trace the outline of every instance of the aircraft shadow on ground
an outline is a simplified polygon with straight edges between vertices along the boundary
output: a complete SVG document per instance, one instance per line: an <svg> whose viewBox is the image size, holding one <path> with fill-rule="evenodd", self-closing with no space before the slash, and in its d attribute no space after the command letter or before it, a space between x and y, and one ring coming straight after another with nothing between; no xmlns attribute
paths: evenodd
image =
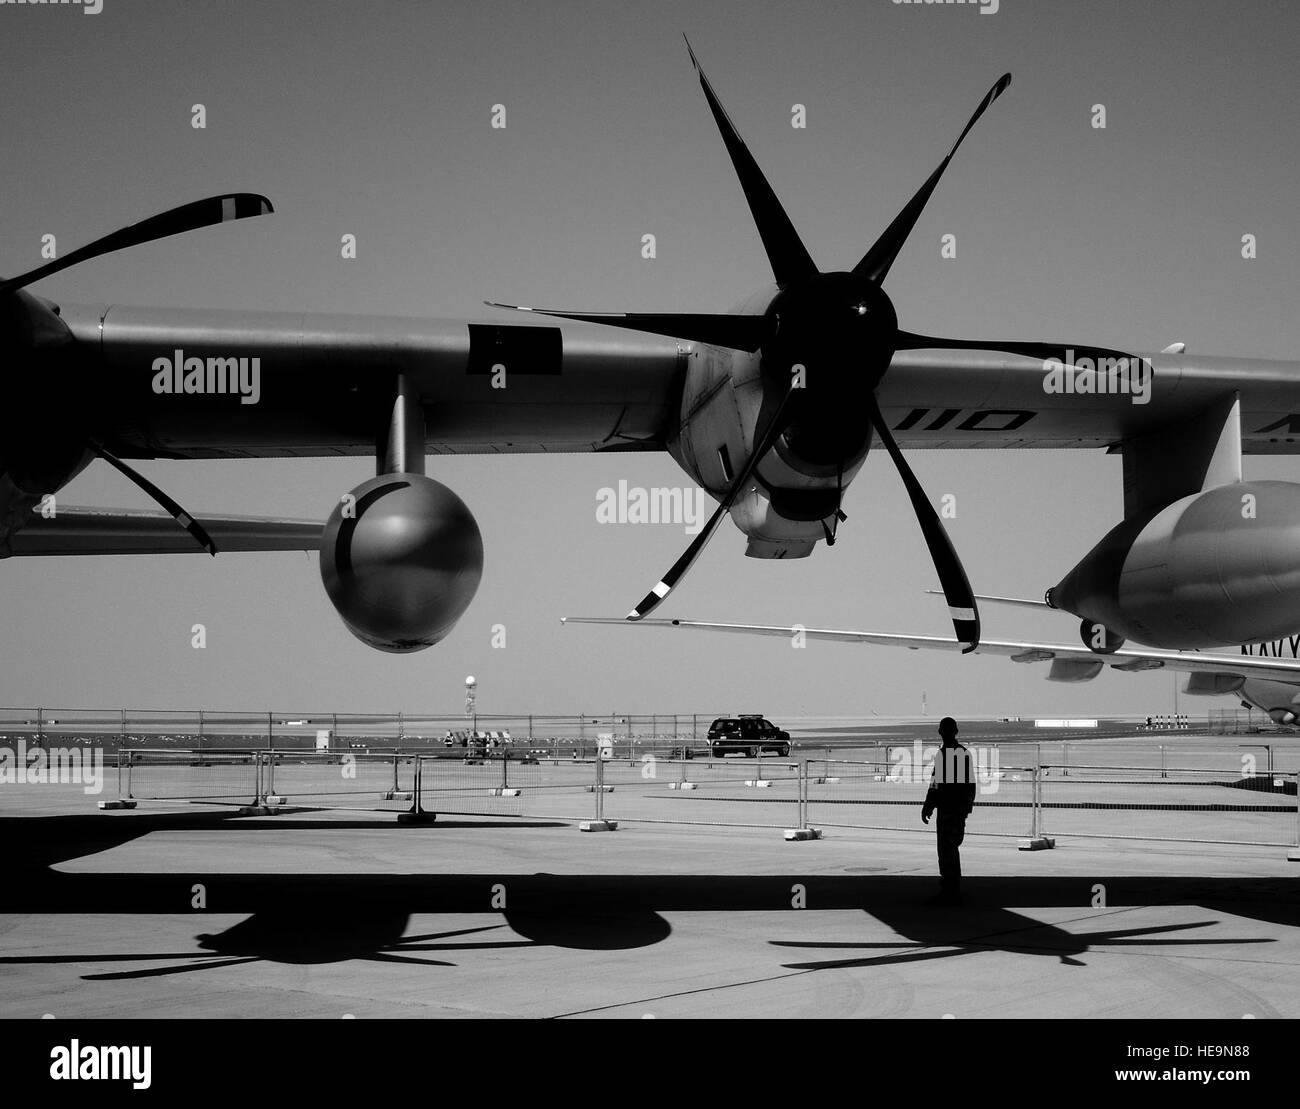
<svg viewBox="0 0 1300 1109"><path fill-rule="evenodd" d="M14 863L0 890L0 913L146 914L173 915L191 912L192 888L204 885L207 913L247 915L221 933L199 933L189 951L0 957L0 965L85 962L155 964L84 975L88 981L151 977L264 961L288 964L319 964L358 960L445 968L458 953L553 947L587 950L625 950L656 945L671 936L666 912L789 912L798 898L811 910L863 910L900 937L876 942L825 943L796 937L769 941L780 950L833 953L835 957L783 964L789 969L810 971L891 965L991 951L1050 957L1078 967L1087 951L1139 947L1152 951L1274 943L1267 937L1209 937L1199 931L1222 922L1216 918L1146 927L1096 928L1095 887L1104 885L1106 910L1148 906L1195 906L1215 915L1300 927L1300 884L1293 879L1162 876L968 877L964 882L967 904L939 910L924 904L936 885L931 875L782 875L426 873L414 874L150 873L64 873L55 864L112 848L149 832L220 827L233 818L227 813L201 813L112 818L55 817L0 820ZM503 923L407 936L412 915L501 913ZM324 834L370 827L393 828L391 818L365 822L292 821ZM1072 931L1014 910L1077 909ZM563 823L510 821L496 827L558 827Z"/></svg>

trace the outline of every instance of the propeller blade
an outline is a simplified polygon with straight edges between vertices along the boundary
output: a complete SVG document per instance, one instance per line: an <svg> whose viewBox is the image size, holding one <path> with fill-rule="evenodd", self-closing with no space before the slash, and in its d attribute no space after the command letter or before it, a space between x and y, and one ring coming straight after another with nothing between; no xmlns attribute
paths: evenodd
<svg viewBox="0 0 1300 1109"><path fill-rule="evenodd" d="M794 389L793 384L783 398L761 438L755 442L755 447L745 465L733 481L725 496L702 530L659 582L625 618L631 621L640 620L651 612L665 599L686 573L711 539L721 521L744 489L757 466L766 455L786 427L785 415Z"/></svg>
<svg viewBox="0 0 1300 1109"><path fill-rule="evenodd" d="M214 196L180 206L116 231L49 263L0 283L0 295L12 292L45 277L86 260L133 246L165 238L210 225L266 214L274 210L270 200L258 194L237 193Z"/></svg>
<svg viewBox="0 0 1300 1109"><path fill-rule="evenodd" d="M710 108L739 179L778 285L783 286L794 280L816 275L818 270L771 187L722 106L687 40L688 50Z"/></svg>
<svg viewBox="0 0 1300 1109"><path fill-rule="evenodd" d="M853 273L878 285L882 284L940 179L965 137L995 99L1003 93L1011 82L1011 74L1007 73L999 78L982 100L946 157L854 268Z"/></svg>
<svg viewBox="0 0 1300 1109"><path fill-rule="evenodd" d="M975 651L980 639L980 623L976 600L959 557L939 517L898 447L874 397L870 401L869 415L873 426L887 450L906 488L936 569L949 608L957 639L964 644L963 653Z"/></svg>
<svg viewBox="0 0 1300 1109"><path fill-rule="evenodd" d="M489 306L629 329L749 352L756 352L773 332L772 322L767 316L727 314L619 313L581 313L484 301Z"/></svg>
<svg viewBox="0 0 1300 1109"><path fill-rule="evenodd" d="M116 468L166 510L183 527L215 558L218 548L205 529L176 502L160 489L101 445L92 441L88 445L93 452Z"/></svg>
<svg viewBox="0 0 1300 1109"><path fill-rule="evenodd" d="M1071 345L1030 341L962 340L916 334L900 330L895 335L895 350L926 349L957 349L998 351L1046 360L1054 359L1067 366L1074 365L1079 358L1085 357L1093 360L1095 366L1100 359L1124 359L1131 363L1139 361L1139 356L1108 348L1085 345Z"/></svg>

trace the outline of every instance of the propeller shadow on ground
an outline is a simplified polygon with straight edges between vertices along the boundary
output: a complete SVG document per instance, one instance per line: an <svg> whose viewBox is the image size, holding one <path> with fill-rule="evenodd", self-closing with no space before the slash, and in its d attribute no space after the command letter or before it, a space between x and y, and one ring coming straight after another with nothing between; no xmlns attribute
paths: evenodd
<svg viewBox="0 0 1300 1109"><path fill-rule="evenodd" d="M1132 947L1158 951L1187 946L1219 946L1274 943L1269 938L1188 938L1181 933L1216 926L1219 920L1204 920L1187 923L1133 928L1072 931L1007 909L992 907L971 911L956 910L940 915L927 907L913 912L909 907L896 907L894 911L873 910L872 915L905 938L900 942L842 942L772 941L774 947L826 951L881 951L879 955L859 955L855 957L783 964L790 970L825 970L880 966L990 952L1055 957L1064 965L1087 966L1081 957L1090 951Z"/></svg>
<svg viewBox="0 0 1300 1109"><path fill-rule="evenodd" d="M18 955L0 958L0 965L93 963L130 965L85 976L94 980L152 977L260 961L301 965L363 960L441 967L456 965L457 953L544 947L612 951L655 946L673 933L663 914L674 912L792 912L793 890L807 910L861 910L896 934L893 938L850 943L818 943L805 932L770 942L779 949L834 955L787 964L794 971L879 966L993 951L1052 958L1077 966L1088 952L1139 947L1149 951L1269 944L1272 938L1210 935L1203 930L1233 919L1300 927L1300 885L1293 877L1103 876L966 877L966 906L939 910L924 904L934 888L934 878L922 875L773 873L758 875L703 874L403 873L114 872L72 873L56 868L63 862L103 852L152 832L238 831L240 819L224 812L0 819L4 842L20 845L0 892L0 913L168 915L191 912L191 888L201 882L208 892L208 912L245 917L222 932L197 931L194 948L180 951ZM275 828L311 831L321 842L365 828L394 829L391 815L356 821L287 814L276 819ZM1117 909L1183 905L1202 910L1190 920L1144 927L1105 928L1106 917ZM501 923L406 936L413 915L473 915L500 914ZM474 821L482 830L568 827L561 822ZM1071 922L1047 924L1029 915L1035 909L1073 909ZM1096 886L1105 886L1105 910L1092 907ZM416 834L438 834L442 822Z"/></svg>
<svg viewBox="0 0 1300 1109"><path fill-rule="evenodd" d="M432 967L454 967L458 963L437 956L468 952L492 952L524 948L553 947L586 950L622 950L659 943L672 932L668 922L654 912L639 911L585 915L556 913L506 913L504 923L408 935L409 914L383 911L326 915L277 911L254 913L222 932L196 934L196 951L121 953L93 953L0 957L0 966L98 963L151 965L81 975L85 981L119 981L163 977L261 962L306 966L362 961Z"/></svg>

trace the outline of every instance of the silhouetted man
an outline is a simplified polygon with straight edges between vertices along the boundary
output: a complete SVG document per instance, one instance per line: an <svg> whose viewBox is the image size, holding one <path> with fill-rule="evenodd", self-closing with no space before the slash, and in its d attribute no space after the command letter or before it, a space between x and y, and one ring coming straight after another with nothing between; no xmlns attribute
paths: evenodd
<svg viewBox="0 0 1300 1109"><path fill-rule="evenodd" d="M937 812L937 845L941 892L931 903L955 905L961 903L961 871L959 850L964 838L965 822L973 807L976 794L976 781L969 751L956 740L958 729L956 721L950 717L944 717L939 724L942 747L936 756L931 781L922 810L922 821L928 824L930 814Z"/></svg>

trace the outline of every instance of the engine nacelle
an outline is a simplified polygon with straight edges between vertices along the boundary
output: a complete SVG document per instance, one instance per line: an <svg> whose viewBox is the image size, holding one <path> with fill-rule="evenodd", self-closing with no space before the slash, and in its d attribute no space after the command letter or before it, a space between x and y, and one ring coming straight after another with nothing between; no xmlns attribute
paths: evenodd
<svg viewBox="0 0 1300 1109"><path fill-rule="evenodd" d="M1185 649L1281 639L1300 631L1300 484L1264 481L1226 485L1186 497L1154 513L1128 520L1114 529L1047 595L1050 605L1104 625L1110 634L1164 648Z"/></svg>
<svg viewBox="0 0 1300 1109"><path fill-rule="evenodd" d="M1080 637L1085 646L1096 653L1107 654L1113 653L1121 648L1125 642L1123 637L1115 633L1112 628L1098 621L1083 619L1080 628Z"/></svg>
<svg viewBox="0 0 1300 1109"><path fill-rule="evenodd" d="M408 472L379 475L361 484L333 510L325 526L320 553L321 576L328 595L350 631L369 646L400 654L423 649L441 641L452 629L474 597L482 575L483 545L478 525L464 502L449 488L423 475Z"/></svg>

